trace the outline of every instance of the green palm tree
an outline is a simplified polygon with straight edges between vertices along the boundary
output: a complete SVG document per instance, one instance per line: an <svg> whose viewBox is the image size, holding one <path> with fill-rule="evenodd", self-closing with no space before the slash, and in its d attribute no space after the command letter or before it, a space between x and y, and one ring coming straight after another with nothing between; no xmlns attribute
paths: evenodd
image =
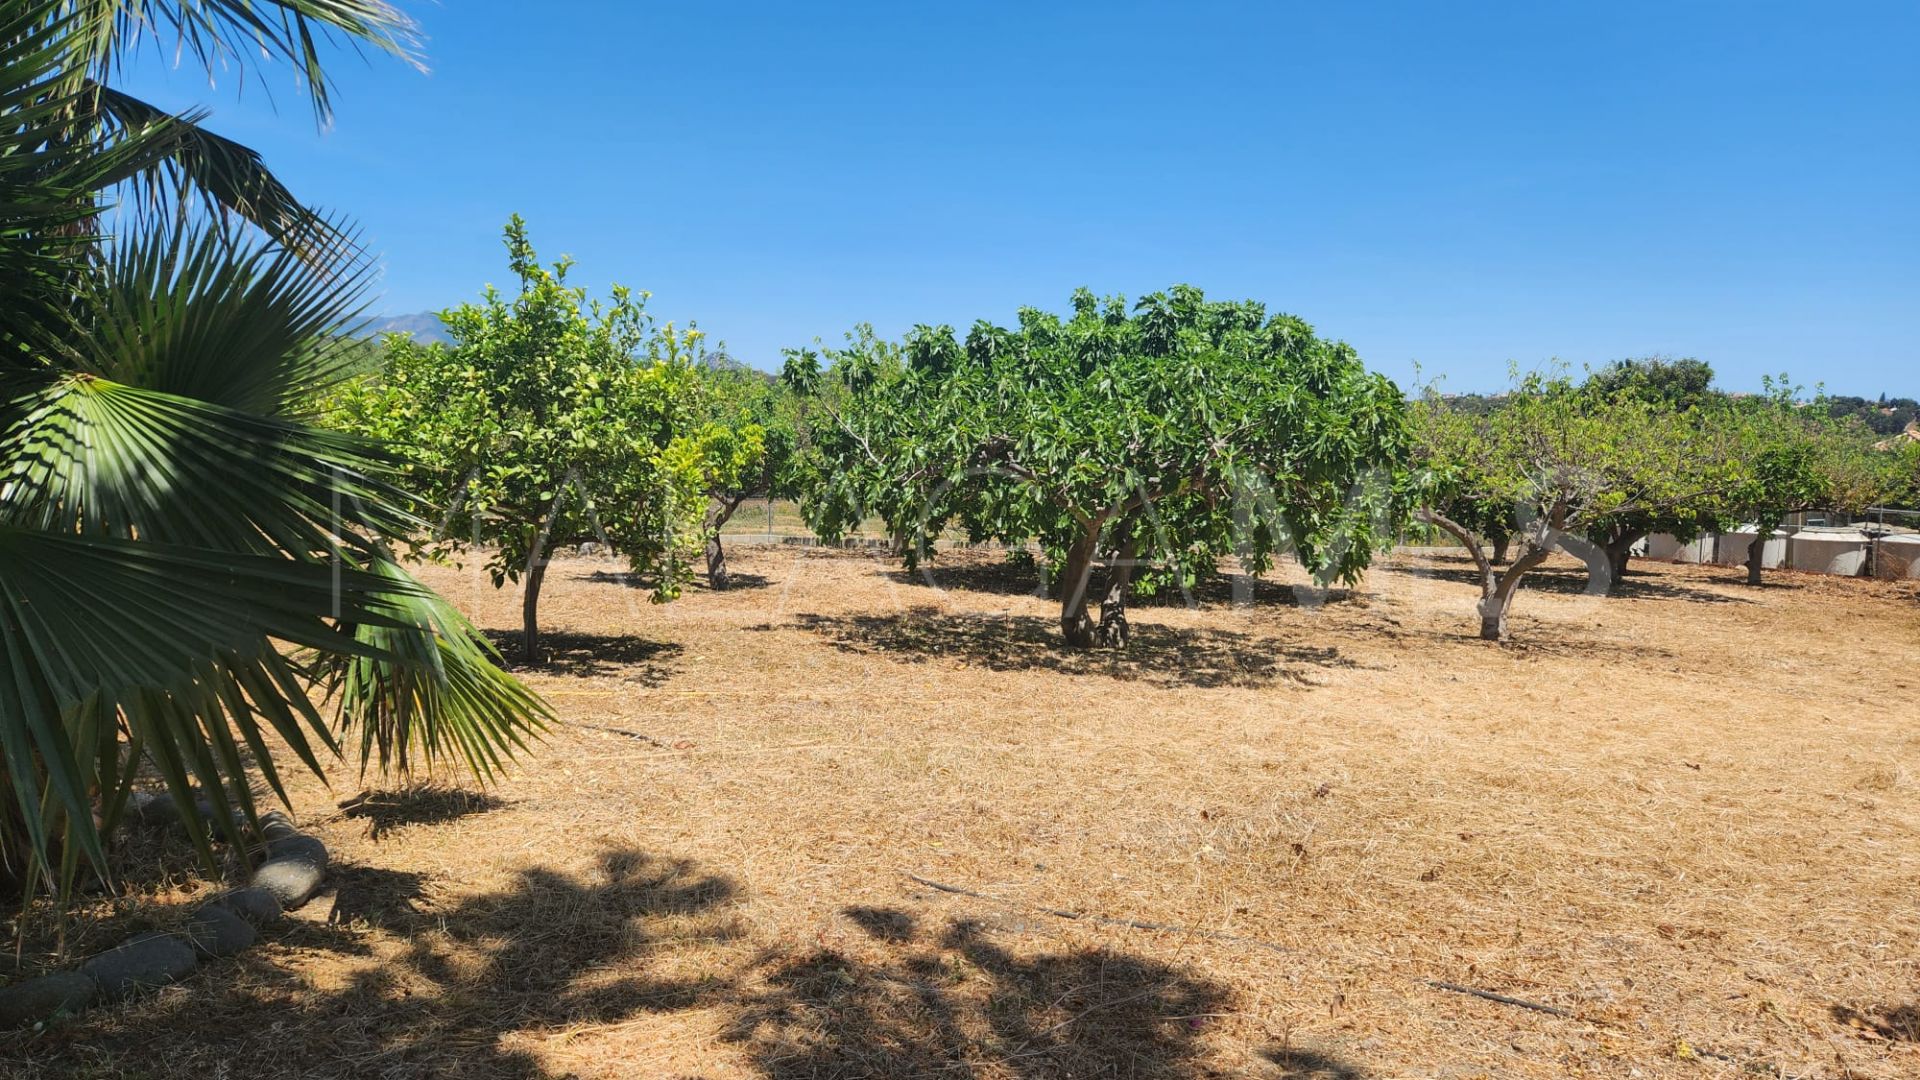
<svg viewBox="0 0 1920 1080"><path fill-rule="evenodd" d="M103 843L139 777L157 774L182 814L237 842L258 830L255 784L286 800L277 761L321 772L347 754L388 773L456 765L487 778L550 719L543 703L501 670L491 646L461 615L396 564L385 543L421 526L382 448L304 423L305 403L348 372L366 268L349 231L300 205L252 152L201 128L201 114L171 115L108 87L124 56L146 36L176 37L181 53L207 64L274 56L299 68L320 120L329 112L318 44L341 37L411 59L412 23L379 0L31 0L0 7L0 876L28 896L43 883L68 893L84 864L107 875ZM192 830L211 866L204 829Z"/></svg>

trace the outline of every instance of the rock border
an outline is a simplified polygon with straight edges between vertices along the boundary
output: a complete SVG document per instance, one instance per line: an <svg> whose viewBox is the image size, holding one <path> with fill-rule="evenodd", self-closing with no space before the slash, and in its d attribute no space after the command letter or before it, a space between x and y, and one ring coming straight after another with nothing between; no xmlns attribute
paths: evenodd
<svg viewBox="0 0 1920 1080"><path fill-rule="evenodd" d="M322 889L330 854L321 840L299 831L285 814L275 809L260 818L267 857L252 872L245 887L223 891L198 905L188 914L180 933L144 933L82 961L76 969L45 974L0 987L0 1030L35 1026L64 1013L76 1013L101 1000L116 1000L182 979L207 959L231 956L257 943L262 930L279 922L285 912L300 908ZM168 796L139 796L128 811L135 820L183 824Z"/></svg>

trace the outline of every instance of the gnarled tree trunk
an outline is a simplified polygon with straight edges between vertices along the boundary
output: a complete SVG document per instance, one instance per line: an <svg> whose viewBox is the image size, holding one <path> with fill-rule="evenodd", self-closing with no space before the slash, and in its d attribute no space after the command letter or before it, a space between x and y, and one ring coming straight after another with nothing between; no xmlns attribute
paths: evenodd
<svg viewBox="0 0 1920 1080"><path fill-rule="evenodd" d="M1617 594L1621 590L1630 556L1631 548L1647 535L1643 531L1626 531L1612 536L1603 547L1611 577L1604 590L1609 595Z"/></svg>
<svg viewBox="0 0 1920 1080"><path fill-rule="evenodd" d="M731 586L731 577L726 565L726 556L719 533L747 496L743 493L736 495L713 494L702 527L706 537L705 552L709 585L714 591L725 591Z"/></svg>
<svg viewBox="0 0 1920 1080"><path fill-rule="evenodd" d="M1610 595L1617 581L1612 557L1607 547L1593 542L1585 537L1548 529L1542 536L1529 537L1526 542L1533 547L1544 547L1542 559L1555 548L1581 560L1587 567L1588 579L1585 591L1587 595Z"/></svg>
<svg viewBox="0 0 1920 1080"><path fill-rule="evenodd" d="M1760 532L1749 544L1746 558L1747 582L1750 586L1758 586L1762 584L1762 574L1765 548L1768 538L1768 530L1762 525Z"/></svg>
<svg viewBox="0 0 1920 1080"><path fill-rule="evenodd" d="M1490 561L1496 564L1505 563L1507 559L1511 539L1511 535L1503 533L1490 538L1489 542L1490 552Z"/></svg>
<svg viewBox="0 0 1920 1080"><path fill-rule="evenodd" d="M1422 509L1415 513L1417 519L1442 528L1461 542L1473 557L1480 574L1482 596L1476 607L1480 622L1479 636L1484 640L1505 642L1509 632L1508 618L1514 598L1525 576L1546 560L1554 542L1566 535L1556 527L1545 528L1539 535L1522 535L1519 554L1504 572L1498 572L1488 557L1483 539L1465 527L1434 511ZM1565 512L1557 507L1555 521L1564 521Z"/></svg>
<svg viewBox="0 0 1920 1080"><path fill-rule="evenodd" d="M1126 647L1130 638L1130 631L1125 612L1126 600L1139 547L1136 534L1129 529L1127 536L1106 572L1105 589L1100 608L1101 616L1094 637L1099 644L1110 647Z"/></svg>
<svg viewBox="0 0 1920 1080"><path fill-rule="evenodd" d="M1508 618L1513 601L1525 576L1545 561L1550 552L1549 548L1537 546L1533 538L1523 538L1520 552L1504 573L1489 577L1477 609L1481 619L1480 636L1483 640L1505 642L1509 635Z"/></svg>
<svg viewBox="0 0 1920 1080"><path fill-rule="evenodd" d="M1084 649L1095 645L1095 628L1087 613L1090 580L1100 529L1097 522L1087 528L1080 539L1070 548L1061 582L1061 609L1060 622L1064 643L1071 648Z"/></svg>

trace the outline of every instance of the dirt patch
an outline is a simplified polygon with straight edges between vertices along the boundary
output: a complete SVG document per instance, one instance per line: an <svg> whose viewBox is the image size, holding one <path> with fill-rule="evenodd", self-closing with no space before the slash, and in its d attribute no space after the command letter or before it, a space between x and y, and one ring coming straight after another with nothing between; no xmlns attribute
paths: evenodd
<svg viewBox="0 0 1920 1080"><path fill-rule="evenodd" d="M609 559L562 561L542 602L558 659L528 676L566 723L489 796L374 792L352 807L312 782L297 786L296 810L342 862L339 898L310 905L287 935L153 996L0 1042L11 1076L159 1076L1030 1077L1920 1076L1912 1015L1920 1000L1920 597L1914 586L1783 573L1750 590L1736 568L1637 566L1621 599L1581 596L1574 564L1560 562L1517 602L1514 648L1479 643L1461 559L1400 557L1333 598L1279 574L1237 607L1229 584L1134 610L1135 644L1126 654L1063 654L1052 648L1052 606L987 552L942 553L929 579L863 554L736 545L729 560L758 586L652 606ZM207 887L168 854L121 901L91 909L72 933L81 941L157 926ZM437 569L426 576L510 646L518 602L476 574ZM1433 988L1436 979L1540 1003L1565 1017ZM905 874L962 886L994 900L928 889ZM51 946L30 932L27 967Z"/></svg>

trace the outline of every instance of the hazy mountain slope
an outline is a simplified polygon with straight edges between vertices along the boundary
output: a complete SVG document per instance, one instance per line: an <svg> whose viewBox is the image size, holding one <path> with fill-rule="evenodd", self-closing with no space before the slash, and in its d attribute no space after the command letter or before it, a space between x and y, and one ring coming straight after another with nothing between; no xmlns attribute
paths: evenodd
<svg viewBox="0 0 1920 1080"><path fill-rule="evenodd" d="M433 312L421 312L410 314L380 317L372 320L365 331L366 335L372 337L392 332L410 333L414 340L421 342L447 342L451 340L437 314Z"/></svg>

